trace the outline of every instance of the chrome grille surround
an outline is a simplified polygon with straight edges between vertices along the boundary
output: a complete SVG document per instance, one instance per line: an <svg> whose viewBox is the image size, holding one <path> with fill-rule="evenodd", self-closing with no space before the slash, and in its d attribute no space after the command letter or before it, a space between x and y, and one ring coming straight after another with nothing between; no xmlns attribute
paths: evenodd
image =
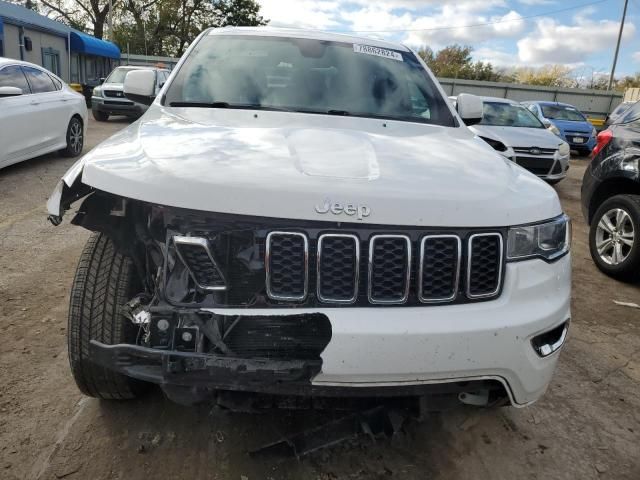
<svg viewBox="0 0 640 480"><path fill-rule="evenodd" d="M356 235L350 234L336 234L330 233L320 235L318 239L317 250L317 297L322 302L352 304L357 300L359 291L360 273L360 240ZM353 240L354 244L355 259L354 260L354 274L353 279L354 289L352 297L348 299L342 299L332 298L322 295L322 253L324 240L332 238L349 239Z"/></svg>
<svg viewBox="0 0 640 480"><path fill-rule="evenodd" d="M403 304L408 300L411 281L411 267L412 263L411 240L407 235L387 234L379 234L371 237L369 244L368 282L367 296L370 303L375 304ZM375 263L374 255L375 245L376 241L384 239L400 239L406 242L406 262L405 269L406 271L404 283L405 282L404 292L402 296L396 299L391 300L385 299L375 298L373 290L373 279Z"/></svg>
<svg viewBox="0 0 640 480"><path fill-rule="evenodd" d="M452 301L457 297L459 289L460 277L460 272L462 260L462 243L460 237L456 235L428 235L423 237L420 243L420 250L418 279L416 279L418 287L418 298L421 303L440 303ZM423 276L425 272L424 268L425 260L425 247L427 242L434 239L451 239L455 241L457 252L452 295L444 298L428 297L424 296L423 287Z"/></svg>
<svg viewBox="0 0 640 480"><path fill-rule="evenodd" d="M306 235L298 232L276 231L272 231L266 236L265 257L265 264L266 286L267 295L272 299L286 301L301 301L305 300L308 294L309 270L309 241ZM285 295L274 292L272 282L272 241L278 237L294 237L303 239L303 262L304 266L303 279L303 291L301 295Z"/></svg>
<svg viewBox="0 0 640 480"><path fill-rule="evenodd" d="M201 237L174 236L173 240L176 250L178 256L186 268L198 288L209 291L223 291L227 290L227 281L223 272L216 261L210 247L209 241L205 238ZM222 285L207 285L198 280L198 276L185 253L181 251L181 246L196 247L201 248L206 254L213 268L222 281Z"/></svg>
<svg viewBox="0 0 640 480"><path fill-rule="evenodd" d="M489 298L497 295L500 291L502 284L502 276L504 260L504 247L502 234L497 233L479 233L470 236L468 242L467 261L466 284L466 294L468 298L473 299ZM472 269L473 243L475 239L482 238L489 238L494 237L498 239L499 257L497 268L497 276L496 287L494 290L480 294L473 294L471 286L473 272Z"/></svg>

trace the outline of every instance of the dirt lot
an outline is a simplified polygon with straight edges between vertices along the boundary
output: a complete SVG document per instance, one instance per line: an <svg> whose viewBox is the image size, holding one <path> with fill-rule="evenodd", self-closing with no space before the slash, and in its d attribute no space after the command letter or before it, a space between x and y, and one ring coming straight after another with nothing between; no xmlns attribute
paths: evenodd
<svg viewBox="0 0 640 480"><path fill-rule="evenodd" d="M318 420L314 415L296 415L283 412L270 415L235 414L209 407L186 408L170 403L157 392L140 401L129 403L102 402L81 396L71 377L66 352L66 317L69 290L77 259L88 233L66 222L56 229L45 220L45 200L72 161L52 155L0 170L0 324L2 331L0 355L0 479L135 479L139 478L274 479L398 478L505 479L640 479L640 310L614 305L613 300L640 302L640 287L621 284L598 273L590 258L587 246L587 229L579 212L580 184L587 159L573 160L569 177L557 186L565 208L574 220L574 291L572 331L552 384L544 399L529 408L484 410L463 407L430 417L423 423L410 425L402 436L373 443L367 438L320 452L300 460L277 458L255 460L245 452L285 430L300 430ZM86 151L127 124L121 120L98 125L91 121Z"/></svg>

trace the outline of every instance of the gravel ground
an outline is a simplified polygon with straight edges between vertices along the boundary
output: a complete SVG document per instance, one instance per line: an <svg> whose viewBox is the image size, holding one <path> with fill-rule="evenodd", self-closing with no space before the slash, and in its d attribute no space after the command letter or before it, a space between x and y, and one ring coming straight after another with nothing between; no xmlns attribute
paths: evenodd
<svg viewBox="0 0 640 480"><path fill-rule="evenodd" d="M574 218L574 289L572 330L550 389L541 401L525 409L508 408L485 410L463 407L428 417L423 423L413 423L399 437L374 443L364 439L310 455L299 461L281 458L253 459L245 451L270 439L280 431L299 430L318 421L315 415L280 412L270 415L236 414L205 406L186 408L171 403L156 392L139 401L124 403L101 402L81 396L70 375L66 351L66 319L69 289L77 260L89 233L66 222L54 229L45 219L45 200L73 160L51 155L0 170L0 326L2 330L0 357L0 479L133 479L142 478L237 479L439 478L446 479L640 479L640 310L615 305L614 300L640 303L640 287L621 284L597 272L588 253L587 230L579 210L580 182L588 159L572 159L569 177L557 186L564 208ZM86 151L127 124L123 120L100 124L90 121Z"/></svg>

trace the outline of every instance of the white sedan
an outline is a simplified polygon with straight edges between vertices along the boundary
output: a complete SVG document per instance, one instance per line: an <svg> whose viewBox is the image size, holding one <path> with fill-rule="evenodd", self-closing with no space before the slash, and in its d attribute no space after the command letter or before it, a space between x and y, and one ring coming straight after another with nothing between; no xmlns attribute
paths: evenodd
<svg viewBox="0 0 640 480"><path fill-rule="evenodd" d="M83 96L73 90L58 77L39 66L26 62L0 57L0 168L45 154L57 151L66 156L75 157L81 154L88 117L86 104Z"/></svg>

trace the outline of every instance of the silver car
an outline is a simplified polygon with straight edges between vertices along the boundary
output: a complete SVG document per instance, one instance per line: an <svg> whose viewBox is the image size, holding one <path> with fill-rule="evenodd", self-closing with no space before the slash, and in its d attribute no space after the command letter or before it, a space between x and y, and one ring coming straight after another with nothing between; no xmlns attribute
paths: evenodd
<svg viewBox="0 0 640 480"><path fill-rule="evenodd" d="M481 122L469 128L479 136L493 140L490 144L508 158L551 184L557 183L565 177L569 167L570 149L568 144L562 139L544 126L542 122L525 107L514 101L502 98L482 97L484 103L483 118ZM496 146L500 144L502 151Z"/></svg>
<svg viewBox="0 0 640 480"><path fill-rule="evenodd" d="M168 70L154 67L120 66L113 70L100 86L94 88L92 96L92 113L94 118L98 121L107 121L110 115L123 115L132 118L137 118L143 114L148 108L146 105L127 99L124 94L124 81L126 76L130 71L137 70L150 70L155 72L155 91L157 93L167 80L170 73Z"/></svg>

